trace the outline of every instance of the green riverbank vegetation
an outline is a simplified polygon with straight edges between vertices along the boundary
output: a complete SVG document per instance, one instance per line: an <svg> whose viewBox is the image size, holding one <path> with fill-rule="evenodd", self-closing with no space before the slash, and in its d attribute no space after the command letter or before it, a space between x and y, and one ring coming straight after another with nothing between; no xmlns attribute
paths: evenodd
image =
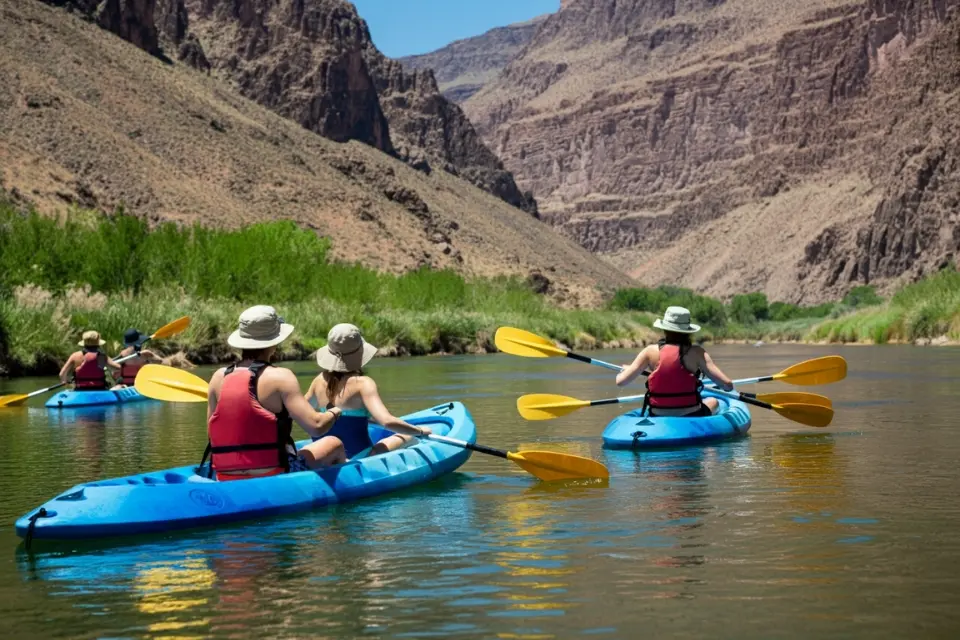
<svg viewBox="0 0 960 640"><path fill-rule="evenodd" d="M83 329L98 329L114 353L125 329L132 326L148 333L181 315L190 315L193 323L185 333L157 345L162 352L182 351L187 360L197 363L219 362L232 357L225 343L241 311L252 304L272 304L297 329L284 356L303 357L324 344L328 329L337 322L357 323L370 342L393 354L492 352L495 328L505 324L525 327L582 349L615 341L640 342L653 336L649 314L611 310L565 310L556 307L519 278L465 279L454 272L423 269L397 276L329 260L329 241L290 222L271 222L231 231L167 223L151 228L141 219L120 213L110 216L76 210L60 221L0 204L0 365L10 374L54 372L74 347Z"/></svg>
<svg viewBox="0 0 960 640"><path fill-rule="evenodd" d="M493 334L501 324L525 328L581 350L599 346L634 346L657 338L651 323L671 303L688 307L707 340L872 342L915 341L960 337L960 276L953 267L903 289L885 303L871 287L854 287L841 302L809 306L770 301L761 293L735 295L727 303L678 287L620 289L602 310L561 310L519 278L465 278L453 272L422 269L401 275L383 274L359 265L331 261L329 241L290 222L268 222L233 231L167 223L150 228L144 220L120 212L110 216L76 209L58 220L0 203L0 374L53 373L73 349L81 332L92 327L101 332L112 352L119 351L122 332L132 326L148 333L181 315L190 315L193 323L185 333L156 346L165 353L175 352L192 363L218 363L233 357L225 343L241 311L252 304L272 303L297 329L283 356L300 359L324 344L329 326L344 321L359 325L368 339L389 354L474 353L493 351Z"/></svg>

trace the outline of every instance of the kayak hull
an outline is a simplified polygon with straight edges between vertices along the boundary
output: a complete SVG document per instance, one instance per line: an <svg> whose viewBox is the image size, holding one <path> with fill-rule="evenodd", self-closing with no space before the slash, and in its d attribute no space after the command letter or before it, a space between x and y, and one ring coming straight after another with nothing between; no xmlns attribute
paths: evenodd
<svg viewBox="0 0 960 640"><path fill-rule="evenodd" d="M109 390L95 391L83 391L67 390L59 392L47 400L44 407L56 409L73 408L122 404L150 400L141 394L133 386L113 391Z"/></svg>
<svg viewBox="0 0 960 640"><path fill-rule="evenodd" d="M297 512L379 495L423 483L454 471L467 461L471 451L429 440L420 440L417 444L381 455L349 462L331 468L220 483L195 474L198 467L192 465L77 485L18 519L15 526L19 537L27 537L32 525L32 539L66 540L157 533ZM453 402L405 416L409 423L427 425L437 433L475 443L477 429L464 404ZM371 440L376 441L392 433L374 425L369 425Z"/></svg>
<svg viewBox="0 0 960 640"><path fill-rule="evenodd" d="M744 437L751 427L751 416L746 403L704 392L704 397L715 397L720 404L717 414L705 417L655 417L643 416L640 409L619 416L609 423L602 434L605 448L622 449L642 449L672 447L708 443Z"/></svg>

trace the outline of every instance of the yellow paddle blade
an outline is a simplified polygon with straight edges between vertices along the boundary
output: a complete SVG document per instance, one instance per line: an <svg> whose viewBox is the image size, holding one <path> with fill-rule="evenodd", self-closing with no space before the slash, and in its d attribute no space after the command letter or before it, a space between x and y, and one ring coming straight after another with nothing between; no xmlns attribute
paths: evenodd
<svg viewBox="0 0 960 640"><path fill-rule="evenodd" d="M0 407L9 407L22 405L29 397L27 394L17 394L15 395L0 396Z"/></svg>
<svg viewBox="0 0 960 640"><path fill-rule="evenodd" d="M832 401L827 397L822 395L803 392L777 392L779 393L757 394L756 399L767 403L780 405L791 404L808 404L820 406L828 408L832 408Z"/></svg>
<svg viewBox="0 0 960 640"><path fill-rule="evenodd" d="M148 364L141 369L136 376L135 387L144 396L160 400L174 402L207 402L208 396L208 383L201 378L185 371L164 365Z"/></svg>
<svg viewBox="0 0 960 640"><path fill-rule="evenodd" d="M604 465L592 459L558 452L533 450L533 451L508 452L508 459L513 461L526 471L544 481L551 481L581 479L609 479L609 472Z"/></svg>
<svg viewBox="0 0 960 640"><path fill-rule="evenodd" d="M190 326L191 319L189 316L184 316L158 329L155 333L151 335L151 339L160 339L170 337L180 333Z"/></svg>
<svg viewBox="0 0 960 640"><path fill-rule="evenodd" d="M833 409L826 407L810 404L778 404L772 405L772 409L782 416L788 419L801 424L814 427L826 427L831 423L834 415Z"/></svg>
<svg viewBox="0 0 960 640"><path fill-rule="evenodd" d="M843 380L847 373L847 363L843 357L834 355L817 358L799 363L788 368L773 376L773 380L779 380L791 384L803 386L809 386L827 384Z"/></svg>
<svg viewBox="0 0 960 640"><path fill-rule="evenodd" d="M544 358L549 357L565 357L568 352L555 346L552 341L527 331L510 327L499 327L495 335L495 344L499 351L513 355L524 357Z"/></svg>
<svg viewBox="0 0 960 640"><path fill-rule="evenodd" d="M550 394L529 394L517 398L517 410L524 419L533 421L540 420L549 420L563 416L585 407L590 406L590 402L567 396Z"/></svg>

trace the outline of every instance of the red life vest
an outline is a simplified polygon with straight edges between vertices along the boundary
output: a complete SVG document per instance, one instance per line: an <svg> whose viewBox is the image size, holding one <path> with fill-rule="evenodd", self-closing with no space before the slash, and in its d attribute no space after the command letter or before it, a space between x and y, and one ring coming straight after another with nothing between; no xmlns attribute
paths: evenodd
<svg viewBox="0 0 960 640"><path fill-rule="evenodd" d="M125 362L121 363L120 379L120 383L129 386L134 386L136 377L139 371L145 366L145 361L138 355ZM131 354L122 354L126 356Z"/></svg>
<svg viewBox="0 0 960 640"><path fill-rule="evenodd" d="M659 365L650 375L647 381L647 392L645 401L650 407L676 409L701 406L700 390L703 388L698 373L690 372L683 363L683 356L687 351L686 345L666 344L660 344Z"/></svg>
<svg viewBox="0 0 960 640"><path fill-rule="evenodd" d="M212 455L211 468L217 471L217 479L222 481L244 479L284 473L289 470L287 445L295 446L291 437L292 421L285 407L280 414L272 413L260 404L257 392L257 384L261 374L269 364L255 361L249 368L237 370L233 365L226 370L216 407L208 423L209 442L202 466L208 453ZM229 474L233 472L253 469L272 469L272 471L254 476Z"/></svg>
<svg viewBox="0 0 960 640"><path fill-rule="evenodd" d="M105 368L105 357L97 350L89 350L84 347L83 352L83 363L74 370L74 388L77 390L103 390L107 388Z"/></svg>

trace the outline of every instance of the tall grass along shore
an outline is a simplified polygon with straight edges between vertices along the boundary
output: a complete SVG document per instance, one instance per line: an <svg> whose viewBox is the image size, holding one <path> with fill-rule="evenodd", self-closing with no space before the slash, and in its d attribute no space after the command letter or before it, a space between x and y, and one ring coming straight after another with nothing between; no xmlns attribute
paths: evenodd
<svg viewBox="0 0 960 640"><path fill-rule="evenodd" d="M960 338L960 275L952 267L905 288L884 303L870 287L854 287L843 301L808 307L770 301L761 293L739 294L724 302L678 287L620 289L603 309L573 310L558 308L518 278L465 278L453 272L422 269L397 276L329 260L329 241L288 222L261 223L236 231L165 223L151 229L144 220L118 212L111 216L76 209L59 220L0 203L0 374L54 373L86 328L100 330L112 352L119 351L122 332L130 326L149 332L177 317L188 314L194 320L187 332L158 346L162 352L179 354L194 363L217 363L233 357L224 342L243 308L256 303L273 304L297 329L283 356L302 358L323 344L330 325L351 321L388 354L466 353L491 351L494 332L501 324L523 327L581 350L599 346L630 346L656 339L651 320L670 304L685 305L705 328L704 339L870 342L950 340Z"/></svg>
<svg viewBox="0 0 960 640"><path fill-rule="evenodd" d="M233 357L225 342L243 308L256 303L272 304L297 329L283 356L302 357L324 344L328 328L338 322L352 322L360 326L368 340L390 353L411 355L492 351L495 328L504 324L522 326L583 349L602 344L641 342L653 336L648 313L607 310L562 310L534 292L521 278L466 279L451 271L418 270L398 276L329 261L329 241L288 222L264 223L233 231L163 224L150 230L143 220L120 213L109 217L77 210L60 221L0 204L0 365L9 374L52 373L75 347L78 335L87 328L97 328L115 352L125 328L134 326L148 333L177 317L189 314L193 323L185 333L156 346L164 352L180 351L192 363L215 363Z"/></svg>

